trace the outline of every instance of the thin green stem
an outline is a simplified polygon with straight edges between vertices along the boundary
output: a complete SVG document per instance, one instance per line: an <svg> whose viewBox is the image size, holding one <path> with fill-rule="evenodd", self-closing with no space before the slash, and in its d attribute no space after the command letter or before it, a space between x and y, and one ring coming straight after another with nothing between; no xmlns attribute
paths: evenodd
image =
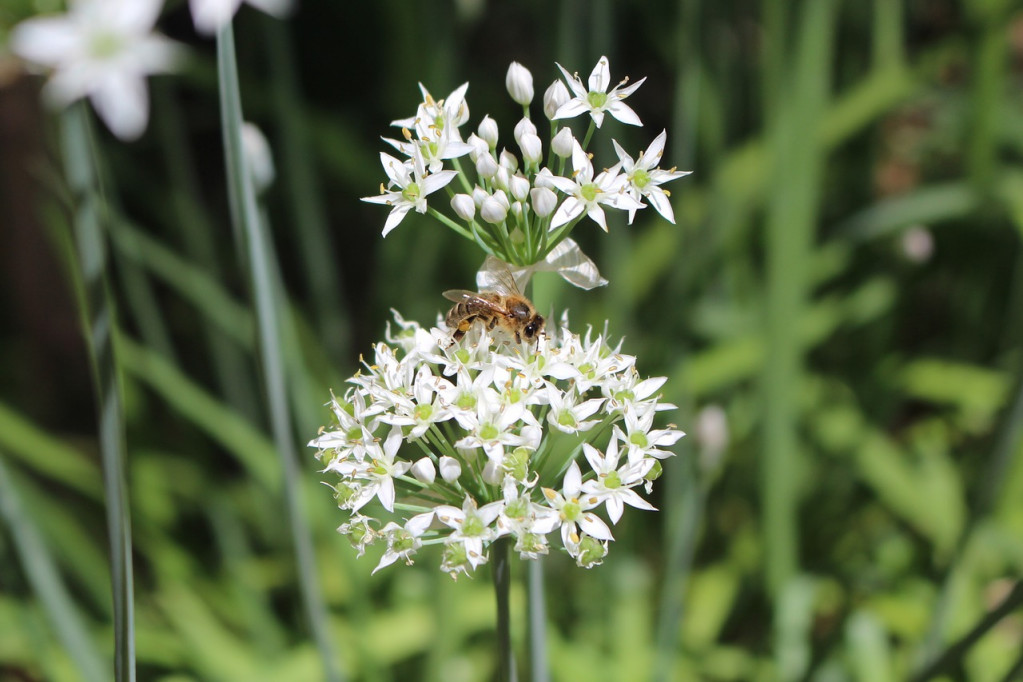
<svg viewBox="0 0 1023 682"><path fill-rule="evenodd" d="M497 621L496 626L498 661L498 672L497 679L503 682L517 682L517 676L511 640L509 592L510 594L510 542L509 538L501 538L494 542L490 547L496 603Z"/></svg>
<svg viewBox="0 0 1023 682"><path fill-rule="evenodd" d="M104 221L110 220L102 195L96 160L97 151L92 138L87 110L83 103L69 108L61 118L61 129L68 183L74 202L73 228L77 250L77 264L84 295L82 311L97 397L98 425L107 513L114 612L115 678L118 682L135 681L135 656L131 519L127 485L125 441L121 389L115 355L116 319L109 291L106 245L103 235Z"/></svg>
<svg viewBox="0 0 1023 682"><path fill-rule="evenodd" d="M470 241L476 242L477 240L474 236L474 234L437 210L429 206L428 210L429 214L460 235Z"/></svg>
<svg viewBox="0 0 1023 682"><path fill-rule="evenodd" d="M327 615L320 592L311 533L300 505L300 481L293 437L278 320L278 297L273 290L274 279L268 245L262 230L251 176L245 164L241 130L243 122L232 26L229 22L219 32L217 42L219 85L228 181L232 187L231 196L235 202L232 215L240 224L234 233L242 238L250 268L252 292L255 298L261 362L264 375L273 434L283 472L286 510L295 547L299 584L307 617L320 653L326 679L336 682L342 680L327 628Z"/></svg>

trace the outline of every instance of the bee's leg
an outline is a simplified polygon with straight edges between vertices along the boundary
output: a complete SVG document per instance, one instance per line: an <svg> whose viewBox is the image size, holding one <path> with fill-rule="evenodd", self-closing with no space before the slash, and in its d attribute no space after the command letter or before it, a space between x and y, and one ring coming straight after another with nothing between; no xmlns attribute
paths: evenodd
<svg viewBox="0 0 1023 682"><path fill-rule="evenodd" d="M496 326L498 322L498 318L496 316L491 318L487 326L488 331L493 330Z"/></svg>

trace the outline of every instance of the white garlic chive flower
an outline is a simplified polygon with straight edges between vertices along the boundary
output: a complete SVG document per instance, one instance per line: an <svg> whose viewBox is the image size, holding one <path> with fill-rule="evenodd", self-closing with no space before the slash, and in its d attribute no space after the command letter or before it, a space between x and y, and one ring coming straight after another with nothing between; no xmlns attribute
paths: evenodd
<svg viewBox="0 0 1023 682"><path fill-rule="evenodd" d="M369 197L363 197L361 201L390 205L391 209L382 232L384 237L401 222L409 210L415 209L418 213L425 213L427 209L427 196L447 185L456 175L456 171L448 170L428 175L420 155L414 151L410 161L404 162L383 152L380 153L381 162L389 179L388 186L381 185L381 194Z"/></svg>
<svg viewBox="0 0 1023 682"><path fill-rule="evenodd" d="M208 35L214 34L226 24L230 22L242 3L242 0L189 0L189 5L195 26L197 30ZM291 8L292 4L291 0L244 0L250 5L268 14L280 17L287 13Z"/></svg>
<svg viewBox="0 0 1023 682"><path fill-rule="evenodd" d="M513 99L523 105L523 116L512 126L501 126L487 114L464 139L459 129L469 121L468 82L458 87L446 99L435 100L421 83L422 99L414 116L391 122L402 129L401 139L383 139L398 151L397 158L384 154L381 158L388 179L379 196L363 199L392 207L382 231L385 236L413 209L430 215L495 258L521 268L549 269L550 263L566 261L564 251L555 259L555 252L585 217L608 231L607 208L627 211L630 224L638 210L651 203L662 217L675 221L668 196L662 185L687 173L658 168L667 134L663 133L635 160L614 143L620 159L612 167L598 166L567 125L553 125L543 139L530 115L529 104L533 96L532 77L524 67L513 62L506 75L506 86ZM606 112L629 124L640 125L640 120L624 101L644 80L629 85L624 81L611 89L608 61L603 56L591 73L588 86L559 66L567 81L557 80L544 92L544 113L553 123L588 111L598 128ZM607 282L590 266L590 273L558 271L566 280L588 289ZM457 175L461 191L445 204L427 203L429 194L447 185ZM567 268L592 262L584 256L563 265ZM513 138L515 143L501 142L501 130ZM543 163L556 167L558 174Z"/></svg>
<svg viewBox="0 0 1023 682"><path fill-rule="evenodd" d="M574 170L573 177L552 176L550 180L556 188L568 195L553 216L550 228L554 229L571 221L584 214L599 225L606 233L608 229L603 206L630 211L644 207L642 203L624 191L626 178L619 173L620 163L594 176L594 170L589 156L582 148L578 141L574 141L572 157Z"/></svg>
<svg viewBox="0 0 1023 682"><path fill-rule="evenodd" d="M43 92L45 99L54 107L62 107L88 96L97 113L114 135L125 141L137 139L146 128L149 109L146 76L173 71L182 54L182 46L152 31L163 4L162 0L72 0L66 14L31 18L15 26L10 37L10 50L31 65L52 72Z"/></svg>
<svg viewBox="0 0 1023 682"><path fill-rule="evenodd" d="M672 208L668 198L671 194L659 186L664 183L691 174L691 171L663 170L657 167L664 150L666 139L666 131L662 131L635 161L616 141L612 140L615 149L620 161L622 173L627 179L626 192L636 199L647 198L657 212L671 223L675 222ZM629 208L629 223L632 224L637 209Z"/></svg>
<svg viewBox="0 0 1023 682"><path fill-rule="evenodd" d="M508 70L506 77L506 89L513 100L524 107L530 104L534 95L532 74L525 67L517 62L512 62Z"/></svg>
<svg viewBox="0 0 1023 682"><path fill-rule="evenodd" d="M662 470L659 460L683 433L672 427L655 428L654 419L666 405L656 393L665 380L642 378L635 369L635 359L591 330L581 336L553 323L538 341L520 345L509 339L496 339L481 325L474 325L456 342L447 328L426 329L395 314L395 332L374 347L373 360L349 380L349 390L329 402L335 421L311 441L340 509L350 517L338 529L362 555L370 545L386 545L376 570L400 561L410 563L421 546L441 546L440 568L455 577L473 572L488 561L491 543L508 537L522 559L537 559L551 552L552 538L582 567L601 563L613 538L609 525L618 523L627 507L653 511L637 489L648 491Z"/></svg>
<svg viewBox="0 0 1023 682"><path fill-rule="evenodd" d="M629 125L642 126L641 121L635 112L623 101L630 95L645 81L645 77L631 85L626 85L629 79L625 78L608 93L607 89L610 83L610 72L608 59L602 55L588 78L588 87L584 85L578 75L572 75L559 64L557 66L564 76L566 84L574 96L567 102L560 106L553 118L558 119L572 118L584 113L589 113L596 126L601 127L605 113L609 113L618 120Z"/></svg>

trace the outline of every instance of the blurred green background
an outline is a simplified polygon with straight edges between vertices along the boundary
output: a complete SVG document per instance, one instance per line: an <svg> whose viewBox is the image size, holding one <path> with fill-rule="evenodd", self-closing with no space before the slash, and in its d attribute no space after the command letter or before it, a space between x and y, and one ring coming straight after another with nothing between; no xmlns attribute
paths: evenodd
<svg viewBox="0 0 1023 682"><path fill-rule="evenodd" d="M533 285L540 309L569 310L574 327L608 324L644 375L666 375L665 399L680 405L672 420L687 432L652 499L661 513L626 513L605 566L585 572L560 553L545 559L551 680L1007 680L1023 673L1023 146L1023 11L1011 0L497 1L348 3L307 0L283 23L243 7L235 22L245 114L268 135L278 176L264 199L289 311L282 325L306 516L312 530L331 637L345 675L355 680L488 680L494 672L493 597L487 571L456 584L438 570L436 552L370 576L377 554L361 559L333 529L343 521L303 445L329 417L322 405L382 333L391 308L428 324L447 307L439 292L469 286L482 257L439 224L414 214L382 240L383 208L360 203L383 179L377 155L390 121L413 114L421 81L438 98L468 80L469 131L489 112L509 146L518 108L504 93L504 73L513 59L532 69L538 97L557 74L554 61L586 77L599 55L609 56L613 80L649 78L629 101L646 127L605 122L596 161L611 164L610 137L634 153L667 128L665 163L696 172L670 185L677 226L644 210L631 227L615 215L609 235L586 223L573 233L611 284L586 293L541 274ZM123 382L134 549L139 680L317 680L324 676L303 612L277 456L269 434L245 265L232 240L220 132L214 42L195 37L185 2L170 2L159 29L192 47L183 74L152 79L149 131L138 143L121 144L97 127L111 220L108 272L122 334L114 354ZM40 79L26 76L0 48L0 680L102 680L110 667L112 605L95 402L69 226L70 205L54 120L39 104ZM0 9L0 45L14 23L57 2L14 1ZM513 566L513 635L524 652L524 565Z"/></svg>

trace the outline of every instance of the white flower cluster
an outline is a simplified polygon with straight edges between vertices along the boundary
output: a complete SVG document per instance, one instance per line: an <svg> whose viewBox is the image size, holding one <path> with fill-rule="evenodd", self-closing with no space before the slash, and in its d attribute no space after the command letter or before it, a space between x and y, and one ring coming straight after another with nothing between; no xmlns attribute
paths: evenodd
<svg viewBox="0 0 1023 682"><path fill-rule="evenodd" d="M340 508L351 516L339 529L362 554L368 545L379 542L387 546L375 571L400 559L411 565L414 553L425 544L444 544L442 568L453 576L470 573L488 560L488 546L507 535L522 558L535 559L548 553L548 534L560 529L562 545L581 567L600 564L613 537L609 526L596 512L602 508L613 525L619 521L626 506L654 510L634 489L643 486L648 493L661 471L659 460L674 454L665 449L685 434L674 428L654 428L656 413L675 407L658 399L665 378L640 378L633 358L608 345L605 334L580 336L569 331L565 320L559 333L541 338L536 345L495 344L482 325L476 325L457 343L446 328L425 329L394 315L401 331L375 346L374 362L349 380L353 387L329 403L336 421L308 445L318 448L318 457L339 480L330 484Z"/></svg>
<svg viewBox="0 0 1023 682"><path fill-rule="evenodd" d="M533 98L533 77L523 65L511 63L505 83L511 97L523 107L524 117L514 126L513 135L519 154L499 144L498 124L488 115L481 120L475 132L463 137L461 127L469 121L466 82L443 100L435 100L422 84L423 99L415 116L392 122L402 129L403 140L384 139L400 153L400 158L381 152L381 161L388 180L379 193L362 200L387 205L391 209L382 231L385 236L412 210L430 214L489 253L512 265L527 266L543 261L585 216L607 231L605 209L627 210L630 224L646 199L667 221L675 222L668 194L660 185L689 173L658 168L667 137L663 130L635 160L615 141L618 162L597 173L586 149L595 128L601 127L606 112L623 123L639 126L642 121L624 101L645 79L627 86L627 78L609 91L610 75L608 59L602 56L590 75L587 84L558 65L564 77L548 87L543 98L543 111L550 124L550 136L545 164L543 144L528 111ZM457 177L463 192L448 190L453 219L428 202L428 196L449 185ZM575 137L570 127L559 127L559 122L586 113L590 115L591 123L582 143ZM460 159L468 155L473 171L467 172Z"/></svg>

